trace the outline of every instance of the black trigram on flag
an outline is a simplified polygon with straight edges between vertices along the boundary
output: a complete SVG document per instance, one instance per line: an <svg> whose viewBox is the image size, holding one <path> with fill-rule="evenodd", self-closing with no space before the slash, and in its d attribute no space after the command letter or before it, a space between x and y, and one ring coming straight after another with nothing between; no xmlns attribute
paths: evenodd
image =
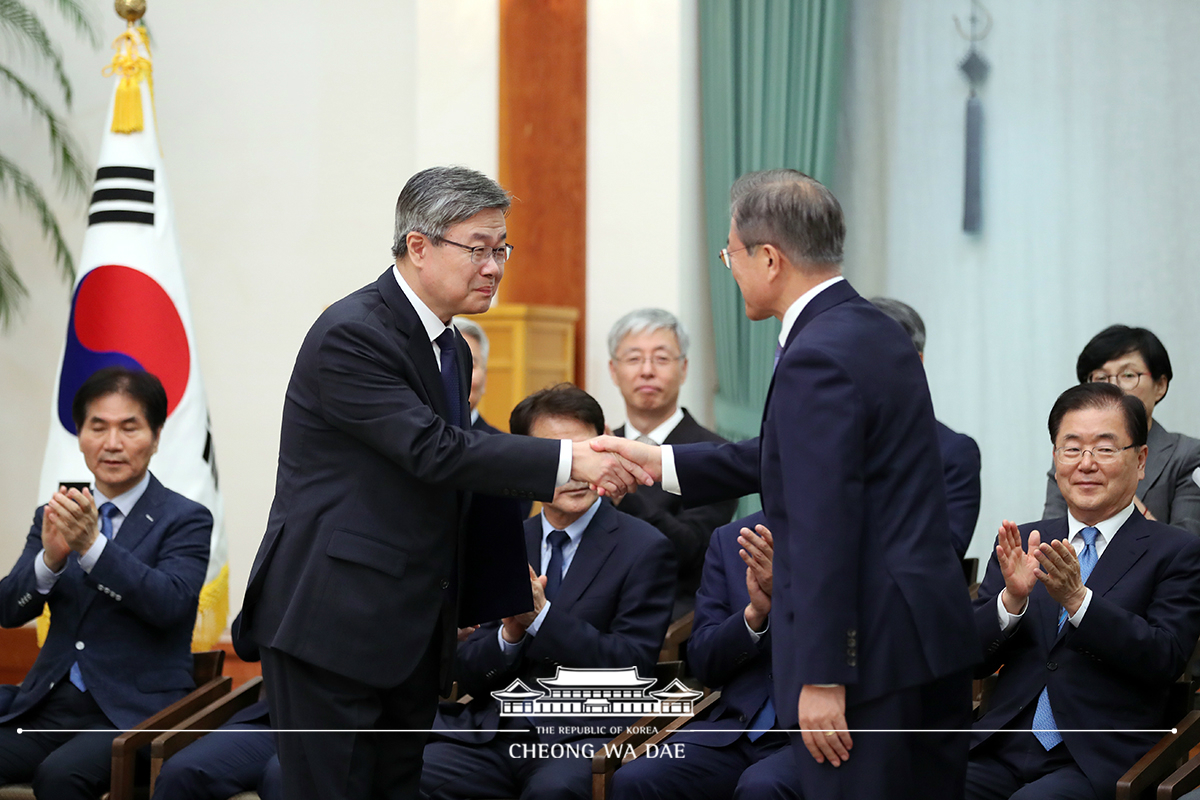
<svg viewBox="0 0 1200 800"><path fill-rule="evenodd" d="M89 226L103 223L121 222L154 226L154 169L126 166L106 166L98 168L88 218Z"/></svg>

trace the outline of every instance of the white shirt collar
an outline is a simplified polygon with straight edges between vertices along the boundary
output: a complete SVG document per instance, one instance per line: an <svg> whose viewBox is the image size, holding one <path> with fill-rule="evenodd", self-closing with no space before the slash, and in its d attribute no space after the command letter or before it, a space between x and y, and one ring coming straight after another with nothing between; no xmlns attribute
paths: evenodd
<svg viewBox="0 0 1200 800"><path fill-rule="evenodd" d="M597 498L590 508L582 514L579 518L563 529L567 533L572 544L577 543L585 530L590 524L602 502L602 498ZM542 546L546 546L549 534L556 529L547 520L543 511L540 515L542 526Z"/></svg>
<svg viewBox="0 0 1200 800"><path fill-rule="evenodd" d="M782 326L778 341L781 347L785 346L790 331L801 313L811 300L827 288L844 279L843 275L838 275L813 287L802 295L788 308L782 319Z"/></svg>
<svg viewBox="0 0 1200 800"><path fill-rule="evenodd" d="M107 498L98 490L93 491L97 508L107 502L111 502L116 506L122 517L127 517L137 503L147 490L151 474L147 471L137 485L115 498Z"/></svg>
<svg viewBox="0 0 1200 800"><path fill-rule="evenodd" d="M1105 545L1110 542L1122 526L1128 521L1136 505L1132 501L1128 506L1113 516L1094 525L1098 532L1096 539L1097 555L1099 556ZM1075 518L1068 509L1067 519L1068 523L1068 541L1073 544L1077 536L1082 540L1081 530L1087 526Z"/></svg>
<svg viewBox="0 0 1200 800"><path fill-rule="evenodd" d="M683 410L678 406L674 413L655 429L645 434L637 430L628 420L625 426L625 438L633 440L644 434L658 445L662 445L665 440L684 418Z"/></svg>
<svg viewBox="0 0 1200 800"><path fill-rule="evenodd" d="M480 414L478 408L471 410L470 415L471 424L473 425L479 420Z"/></svg>
<svg viewBox="0 0 1200 800"><path fill-rule="evenodd" d="M437 317L406 282L402 276L397 266L393 266L393 274L399 286L414 308L426 332L431 343L435 342L438 336L450 328Z"/></svg>

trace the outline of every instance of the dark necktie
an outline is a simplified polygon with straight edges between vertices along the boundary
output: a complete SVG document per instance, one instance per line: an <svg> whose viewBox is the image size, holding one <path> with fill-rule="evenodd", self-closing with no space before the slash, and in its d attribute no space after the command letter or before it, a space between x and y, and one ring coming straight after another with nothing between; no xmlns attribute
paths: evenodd
<svg viewBox="0 0 1200 800"><path fill-rule="evenodd" d="M117 508L112 502L106 502L99 507L100 532L107 539L111 539L113 535L113 526L112 517L119 512ZM69 680L82 692L87 690L78 662L74 662L69 673Z"/></svg>
<svg viewBox="0 0 1200 800"><path fill-rule="evenodd" d="M1047 686L1039 696L1033 720L1034 735L1047 751L1062 741L1050 704ZM1093 527L1085 527L1080 532L1085 542L1085 546L1079 557L1081 579L1085 585L1099 557L1094 542L1099 531ZM1058 627L1060 631L1067 618L1066 609L1062 608L1059 616Z"/></svg>
<svg viewBox="0 0 1200 800"><path fill-rule="evenodd" d="M565 531L555 530L550 533L548 538L552 549L551 557L546 572L547 581L544 591L547 600L553 602L556 598L562 583L563 573L564 554L563 549L569 540L569 536Z"/></svg>
<svg viewBox="0 0 1200 800"><path fill-rule="evenodd" d="M440 350L440 366L441 378L449 407L449 420L451 424L463 428L463 421L461 417L461 393L459 383L457 351L455 344L455 335L453 329L449 328L440 335L435 340Z"/></svg>

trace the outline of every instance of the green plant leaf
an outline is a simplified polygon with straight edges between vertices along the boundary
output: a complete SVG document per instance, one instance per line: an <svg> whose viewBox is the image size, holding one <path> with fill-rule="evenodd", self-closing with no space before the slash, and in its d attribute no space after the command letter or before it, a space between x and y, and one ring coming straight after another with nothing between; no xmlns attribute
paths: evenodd
<svg viewBox="0 0 1200 800"><path fill-rule="evenodd" d="M7 329L11 323L20 299L27 295L27 291L16 271L10 255L6 248L2 239L0 239L0 329Z"/></svg>
<svg viewBox="0 0 1200 800"><path fill-rule="evenodd" d="M88 188L88 168L77 143L66 129L64 122L59 118L37 92L8 68L0 64L0 83L6 82L15 88L22 97L46 123L49 132L51 149L55 160L55 169L63 189L68 194L86 197Z"/></svg>
<svg viewBox="0 0 1200 800"><path fill-rule="evenodd" d="M95 48L101 44L98 32L85 6L75 0L48 0L51 4L57 7L60 14L72 24L78 34L88 39Z"/></svg>
<svg viewBox="0 0 1200 800"><path fill-rule="evenodd" d="M15 39L18 45L27 51L31 48L35 54L50 64L64 96L65 103L69 109L72 102L72 90L64 68L61 55L50 39L40 19L19 0L0 0L0 30L7 30Z"/></svg>
<svg viewBox="0 0 1200 800"><path fill-rule="evenodd" d="M73 258L63 236L58 222L40 190L30 177L4 155L0 153L0 191L7 195L11 191L20 205L33 212L37 217L44 236L49 239L55 250L55 259L63 274L64 280L74 283L75 267Z"/></svg>

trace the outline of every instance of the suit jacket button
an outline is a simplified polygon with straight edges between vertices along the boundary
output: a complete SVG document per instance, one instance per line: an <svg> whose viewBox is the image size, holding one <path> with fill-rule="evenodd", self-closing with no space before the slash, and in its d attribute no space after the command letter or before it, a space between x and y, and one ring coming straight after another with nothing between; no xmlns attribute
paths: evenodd
<svg viewBox="0 0 1200 800"><path fill-rule="evenodd" d="M1053 661L1049 661L1046 665L1047 669L1053 671L1057 669L1058 667L1057 663Z"/></svg>
<svg viewBox="0 0 1200 800"><path fill-rule="evenodd" d="M75 644L75 648L78 650L82 650L86 647L83 641L77 641Z"/></svg>
<svg viewBox="0 0 1200 800"><path fill-rule="evenodd" d="M443 590L448 589L450 584L448 579L442 579L441 583L441 587Z"/></svg>
<svg viewBox="0 0 1200 800"><path fill-rule="evenodd" d="M745 715L743 714L744 715L739 715L738 719L739 723L746 723L747 719Z"/></svg>

